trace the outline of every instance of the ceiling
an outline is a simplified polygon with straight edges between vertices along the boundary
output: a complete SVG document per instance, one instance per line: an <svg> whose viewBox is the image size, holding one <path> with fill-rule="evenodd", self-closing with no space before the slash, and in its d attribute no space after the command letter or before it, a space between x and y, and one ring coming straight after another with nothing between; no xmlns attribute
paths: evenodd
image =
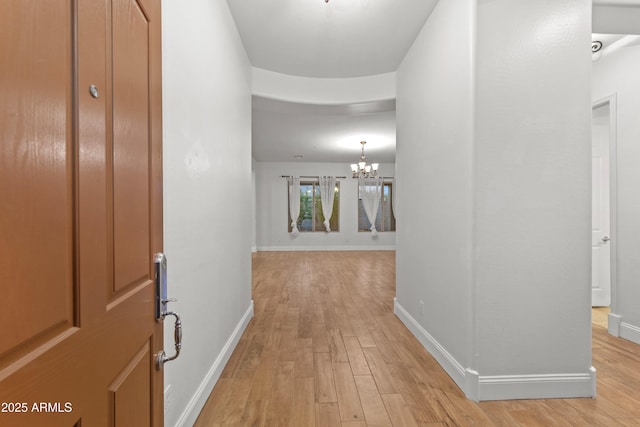
<svg viewBox="0 0 640 427"><path fill-rule="evenodd" d="M270 71L296 76L326 78L346 78L368 76L396 71L436 4L437 0L309 0L226 0L229 6L252 66ZM292 103L254 96L252 116L252 155L259 162L315 162L352 163L358 161L362 140L366 140L365 154L371 162L395 163L395 100L346 105L313 105Z"/></svg>
<svg viewBox="0 0 640 427"><path fill-rule="evenodd" d="M640 36L636 35L612 34L598 34L594 33L592 36L592 42L598 42L602 43L600 50L592 54L592 60L597 61L603 56L611 54L622 48L630 46L635 46L640 44Z"/></svg>
<svg viewBox="0 0 640 427"><path fill-rule="evenodd" d="M390 100L344 105L323 105L301 104L281 101L254 96L252 126L253 156L256 160L264 162L308 162L353 163L357 162L361 149L360 140L366 140L365 153L370 162L395 163L395 100Z"/></svg>
<svg viewBox="0 0 640 427"><path fill-rule="evenodd" d="M256 67L280 73L308 77L325 77L336 78L355 77L392 72L396 70L435 6L438 0L331 0L327 3L323 0L227 0L230 9L252 65Z"/></svg>
<svg viewBox="0 0 640 427"><path fill-rule="evenodd" d="M360 77L396 71L403 58L436 5L437 0L308 0L227 0L230 9L252 66L279 73L303 77L336 78ZM259 162L313 162L354 163L359 156L361 139L367 141L365 152L370 162L395 162L395 100L345 105L317 105L293 103L254 96L252 115L252 155ZM594 35L593 40L603 41L602 55L621 42L622 36L610 35Z"/></svg>

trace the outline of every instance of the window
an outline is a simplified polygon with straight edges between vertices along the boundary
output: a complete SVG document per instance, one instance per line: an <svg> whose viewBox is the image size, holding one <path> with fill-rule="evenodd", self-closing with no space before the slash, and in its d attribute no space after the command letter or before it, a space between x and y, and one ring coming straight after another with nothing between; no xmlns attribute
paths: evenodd
<svg viewBox="0 0 640 427"><path fill-rule="evenodd" d="M375 226L378 232L395 231L396 229L396 223L391 204L393 189L393 184L390 182L384 182L382 186L382 192L377 214ZM360 193L358 196L358 231L370 231L371 224L368 219L363 206ZM358 192L360 192L360 188L358 186Z"/></svg>
<svg viewBox="0 0 640 427"><path fill-rule="evenodd" d="M317 181L300 181L300 214L298 218L298 228L300 232L325 232L325 227L323 223L325 219L322 212L320 190ZM331 231L339 231L339 182L336 182L332 216L329 220ZM291 232L291 216L288 212L288 231ZM287 207L290 201L287 198Z"/></svg>

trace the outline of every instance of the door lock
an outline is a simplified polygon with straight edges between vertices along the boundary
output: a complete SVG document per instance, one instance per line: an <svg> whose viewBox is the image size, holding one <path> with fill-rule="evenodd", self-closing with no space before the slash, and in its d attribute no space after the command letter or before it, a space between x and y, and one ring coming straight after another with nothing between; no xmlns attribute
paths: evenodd
<svg viewBox="0 0 640 427"><path fill-rule="evenodd" d="M168 316L172 316L175 318L174 327L174 342L175 354L172 356L167 356L164 349L156 355L156 367L158 370L162 369L165 363L174 360L179 357L182 345L182 323L179 314L173 311L169 311L167 307L167 303L177 301L176 299L167 297L167 261L166 256L162 253L158 253L154 255L155 273L156 296L155 311L156 321L161 322Z"/></svg>

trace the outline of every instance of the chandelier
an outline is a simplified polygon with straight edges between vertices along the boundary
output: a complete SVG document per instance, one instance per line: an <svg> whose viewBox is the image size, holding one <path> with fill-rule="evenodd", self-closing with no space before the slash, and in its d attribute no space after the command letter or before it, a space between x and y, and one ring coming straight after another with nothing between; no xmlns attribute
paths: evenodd
<svg viewBox="0 0 640 427"><path fill-rule="evenodd" d="M367 141L360 141L361 146L361 154L359 162L351 165L352 174L353 178L368 178L377 176L378 168L379 164L377 163L367 164L367 160L364 152L364 148Z"/></svg>

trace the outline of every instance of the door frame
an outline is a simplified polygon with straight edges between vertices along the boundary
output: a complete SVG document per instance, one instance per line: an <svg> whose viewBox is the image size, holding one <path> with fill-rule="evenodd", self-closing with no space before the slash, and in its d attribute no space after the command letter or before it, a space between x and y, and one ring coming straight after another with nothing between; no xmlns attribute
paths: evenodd
<svg viewBox="0 0 640 427"><path fill-rule="evenodd" d="M610 228L610 292L611 294L610 313L608 317L608 330L611 335L619 336L620 317L615 314L618 308L617 289L617 240L618 236L617 227L617 92L610 95L592 102L592 111L597 108L607 105L609 106L609 206Z"/></svg>

